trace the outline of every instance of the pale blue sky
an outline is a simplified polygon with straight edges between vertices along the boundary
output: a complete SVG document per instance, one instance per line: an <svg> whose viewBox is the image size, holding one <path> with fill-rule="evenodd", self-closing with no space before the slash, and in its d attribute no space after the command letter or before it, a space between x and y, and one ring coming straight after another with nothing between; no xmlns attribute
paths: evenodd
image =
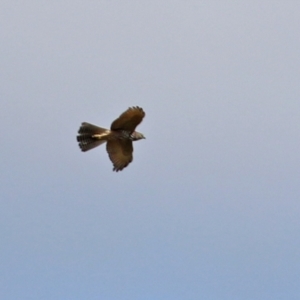
<svg viewBox="0 0 300 300"><path fill-rule="evenodd" d="M184 299L227 300L298 300L300 293L300 144L299 140L300 88L300 2L292 1L100 1L2 1L0 5L0 95L1 99L0 214L0 299L33 299L178 300ZM106 127L127 108L139 104L146 112L146 118L138 128L148 139L135 143L134 162L122 172L115 173L103 146L87 153L81 153L76 142L76 134L81 122L86 121Z"/></svg>

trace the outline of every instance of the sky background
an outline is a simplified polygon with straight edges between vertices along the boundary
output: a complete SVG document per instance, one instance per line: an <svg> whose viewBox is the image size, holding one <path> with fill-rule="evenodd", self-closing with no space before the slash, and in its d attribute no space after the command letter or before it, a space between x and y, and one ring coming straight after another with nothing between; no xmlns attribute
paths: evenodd
<svg viewBox="0 0 300 300"><path fill-rule="evenodd" d="M157 0L145 1L4 1L0 2L0 111L1 143L0 170L0 299L36 299L175 300L179 299L232 300L255 300L300 299L300 144L299 140L300 88L300 1L210 1ZM81 122L86 121L108 128L113 120L132 105L142 106L147 115L138 129L148 138L135 143L134 162L120 173L113 172L104 145L85 154L79 151L76 134Z"/></svg>

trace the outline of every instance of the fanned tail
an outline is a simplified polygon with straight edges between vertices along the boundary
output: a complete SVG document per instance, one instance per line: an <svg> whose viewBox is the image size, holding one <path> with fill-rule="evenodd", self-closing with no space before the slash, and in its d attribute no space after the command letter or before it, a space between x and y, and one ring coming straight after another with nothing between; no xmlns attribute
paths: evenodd
<svg viewBox="0 0 300 300"><path fill-rule="evenodd" d="M84 122L79 129L78 132L77 140L79 144L80 149L84 152L92 149L106 142L107 141L106 137L109 135L110 131L104 128L99 127L89 123Z"/></svg>

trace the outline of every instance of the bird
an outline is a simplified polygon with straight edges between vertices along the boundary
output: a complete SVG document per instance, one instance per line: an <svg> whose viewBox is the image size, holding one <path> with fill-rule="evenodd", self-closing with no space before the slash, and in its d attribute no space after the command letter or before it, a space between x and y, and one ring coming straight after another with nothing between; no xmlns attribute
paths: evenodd
<svg viewBox="0 0 300 300"><path fill-rule="evenodd" d="M82 123L78 131L77 140L79 146L82 152L88 151L106 142L106 149L109 157L113 165L113 171L121 171L131 163L133 159L133 142L141 139L145 139L145 135L134 130L142 121L145 116L144 110L138 106L129 107L125 112L124 112L115 120L111 123L110 129L106 129L86 122Z"/></svg>

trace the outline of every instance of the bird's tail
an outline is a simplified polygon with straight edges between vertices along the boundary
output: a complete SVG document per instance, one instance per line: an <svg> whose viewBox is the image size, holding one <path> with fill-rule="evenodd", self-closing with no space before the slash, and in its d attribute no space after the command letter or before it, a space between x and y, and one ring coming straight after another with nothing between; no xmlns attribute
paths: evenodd
<svg viewBox="0 0 300 300"><path fill-rule="evenodd" d="M92 149L106 142L107 140L106 136L107 137L111 131L106 129L84 122L79 129L78 132L77 140L79 144L80 149L84 152Z"/></svg>

